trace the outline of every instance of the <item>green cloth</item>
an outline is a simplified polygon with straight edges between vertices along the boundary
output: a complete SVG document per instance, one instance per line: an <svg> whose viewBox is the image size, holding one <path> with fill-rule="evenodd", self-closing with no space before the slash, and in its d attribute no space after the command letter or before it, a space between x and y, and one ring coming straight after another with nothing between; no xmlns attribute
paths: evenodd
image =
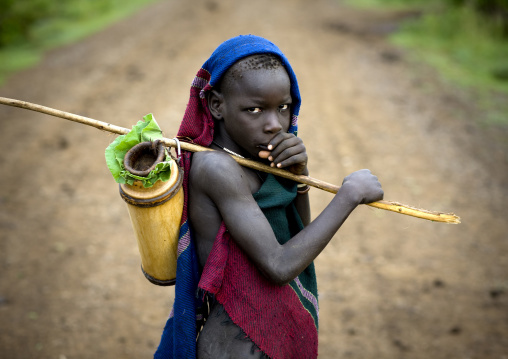
<svg viewBox="0 0 508 359"><path fill-rule="evenodd" d="M284 244L304 228L303 224L295 206L294 201L297 195L297 187L295 182L268 174L265 181L259 191L253 195L253 196L270 224L279 243ZM317 328L318 326L318 299L317 282L315 272L314 263L311 263L296 279L290 282L291 287L298 295L303 305L313 317Z"/></svg>

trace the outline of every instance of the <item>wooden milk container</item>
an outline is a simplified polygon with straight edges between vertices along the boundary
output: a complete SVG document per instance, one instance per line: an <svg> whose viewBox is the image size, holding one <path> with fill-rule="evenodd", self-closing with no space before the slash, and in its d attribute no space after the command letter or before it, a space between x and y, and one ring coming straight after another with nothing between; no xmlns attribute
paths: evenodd
<svg viewBox="0 0 508 359"><path fill-rule="evenodd" d="M141 181L135 181L133 185L125 184L120 184L120 194L126 203L139 248L142 270L146 278L154 284L165 286L175 284L176 278L177 249L180 224L183 209L184 197L182 185L183 179L183 171L171 157L171 172L169 180L164 182L159 180L151 188L144 188ZM161 141L143 142L131 148L124 157L124 168L135 175L146 177L155 166L165 158L165 147Z"/></svg>

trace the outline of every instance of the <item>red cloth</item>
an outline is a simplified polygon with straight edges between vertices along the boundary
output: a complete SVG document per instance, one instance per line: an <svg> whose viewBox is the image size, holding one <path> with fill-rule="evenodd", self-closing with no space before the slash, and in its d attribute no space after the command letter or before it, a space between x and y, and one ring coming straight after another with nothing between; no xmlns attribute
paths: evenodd
<svg viewBox="0 0 508 359"><path fill-rule="evenodd" d="M298 358L317 358L318 338L314 320L308 311L303 308L298 296L290 285L279 286L269 282L236 244L232 239L224 224L222 224L202 274L199 287L210 293L214 294L218 302L222 304L231 318L260 349L271 358L277 359Z"/></svg>
<svg viewBox="0 0 508 359"><path fill-rule="evenodd" d="M178 138L185 140L189 140L193 143L203 146L208 146L212 143L213 137L214 122L208 107L205 92L211 89L211 87L208 83L210 79L210 73L204 69L200 69L197 74L192 84L190 92L190 96L185 113L178 132Z"/></svg>

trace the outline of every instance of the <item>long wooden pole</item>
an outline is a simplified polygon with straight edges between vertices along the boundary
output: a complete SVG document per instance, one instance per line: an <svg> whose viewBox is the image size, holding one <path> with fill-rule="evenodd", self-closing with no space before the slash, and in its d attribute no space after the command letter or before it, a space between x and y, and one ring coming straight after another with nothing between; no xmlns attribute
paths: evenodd
<svg viewBox="0 0 508 359"><path fill-rule="evenodd" d="M0 97L0 103L5 105L17 107L42 113L91 126L101 130L121 135L127 134L130 130L119 126L51 108L23 101L8 98ZM446 213L419 209L406 205L391 201L383 200L367 204L373 207L432 221L457 224L460 223L460 217L452 213ZM236 156L232 156L240 165L257 170L269 173L301 183L307 184L316 188L336 194L340 187L308 176L296 175L286 170L271 167L255 161ZM208 151L212 151L212 149L185 142L180 142L181 149L193 152ZM171 147L177 147L177 141L173 139L163 138L165 145Z"/></svg>

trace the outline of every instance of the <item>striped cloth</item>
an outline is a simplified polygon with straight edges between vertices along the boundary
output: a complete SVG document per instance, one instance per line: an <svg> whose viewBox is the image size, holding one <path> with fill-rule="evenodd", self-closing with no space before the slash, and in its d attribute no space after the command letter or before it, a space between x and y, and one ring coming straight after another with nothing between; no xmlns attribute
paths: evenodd
<svg viewBox="0 0 508 359"><path fill-rule="evenodd" d="M210 283L214 283L219 279L209 264L218 259L211 254L204 269L208 274L200 276L197 256L188 219L188 176L191 164L191 153L183 151L180 164L184 170L184 207L178 245L177 274L175 288L175 299L172 310L163 332L159 346L154 356L157 359L174 359L196 358L196 341L198 324L202 319L199 309L203 304L202 297L197 295L198 285L201 278L201 289L215 294L220 302L228 292L210 288L206 283L208 277ZM207 105L206 95L234 63L243 58L254 54L267 53L278 55L290 77L292 102L292 121L289 132L297 134L297 121L301 100L296 77L284 54L274 44L263 38L252 35L241 35L226 41L219 46L198 72L191 86L189 101L178 134L178 138L208 147L213 140L214 122ZM317 356L317 291L313 290L315 282L309 284L307 278L299 277L285 289L290 295L298 299L299 306L297 318L306 317L306 322L297 320L290 331L282 330L286 346L303 346L311 348L312 355L297 355L298 358L311 358ZM235 323L241 327L264 353L274 358L292 358L293 356L279 356L280 338L268 337L263 322L256 323L257 334L241 323L245 318L239 320L232 309L225 308ZM253 298L260 302L269 302L274 315L284 318L278 322L291 322L292 313L277 300L278 295L267 298L261 297L262 293L258 291ZM223 225L215 243L232 242L227 233L226 229ZM244 264L248 267L253 265L246 259ZM244 254L239 249L236 258ZM284 296L283 303L289 303ZM301 353L300 348L293 353ZM222 284L221 288L228 288ZM224 299L224 303L231 301Z"/></svg>

